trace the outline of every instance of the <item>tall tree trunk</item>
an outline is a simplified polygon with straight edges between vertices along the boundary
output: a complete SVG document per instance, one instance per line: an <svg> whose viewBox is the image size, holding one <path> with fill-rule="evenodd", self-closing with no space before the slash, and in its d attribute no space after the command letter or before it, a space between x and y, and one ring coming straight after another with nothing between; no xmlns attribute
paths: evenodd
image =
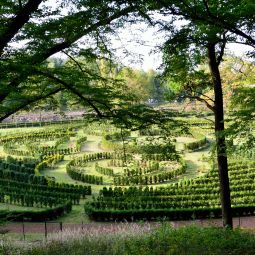
<svg viewBox="0 0 255 255"><path fill-rule="evenodd" d="M225 138L224 127L224 122L223 99L222 86L221 79L219 69L219 63L217 62L215 49L215 45L216 44L212 43L208 45L208 51L210 71L211 73L214 87L215 101L215 113L214 111L215 119L215 128L217 159L218 168L220 184L220 192L222 211L223 226L232 228L233 226L231 207L230 189L229 185L228 168L227 154Z"/></svg>

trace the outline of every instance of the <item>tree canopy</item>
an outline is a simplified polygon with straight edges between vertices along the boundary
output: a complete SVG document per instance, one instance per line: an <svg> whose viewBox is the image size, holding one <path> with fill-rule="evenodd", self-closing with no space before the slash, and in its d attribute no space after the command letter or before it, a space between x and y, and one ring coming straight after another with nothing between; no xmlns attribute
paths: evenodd
<svg viewBox="0 0 255 255"><path fill-rule="evenodd" d="M70 72L67 76L67 69L61 68L50 68L47 62L48 58L61 51L68 56L73 56L82 55L85 61L89 62L94 59L99 55L107 57L106 49L104 46L104 35L112 29L110 26L116 26L119 24L112 24L113 21L121 17L123 20L132 8L122 4L116 4L112 5L105 1L86 1L60 1L53 7L46 1L34 1L4 1L1 5L0 54L0 71L1 75L0 104L0 120L4 119L13 113L29 104L50 96L62 90L68 90L79 96L77 89L71 81L74 81L74 76L77 71L72 74L70 65L68 68ZM84 73L82 82L88 89L88 84L97 79L101 79L101 77L92 74L88 68L83 70L79 70ZM87 104L93 105L92 101L86 100ZM77 80L79 76L75 78Z"/></svg>

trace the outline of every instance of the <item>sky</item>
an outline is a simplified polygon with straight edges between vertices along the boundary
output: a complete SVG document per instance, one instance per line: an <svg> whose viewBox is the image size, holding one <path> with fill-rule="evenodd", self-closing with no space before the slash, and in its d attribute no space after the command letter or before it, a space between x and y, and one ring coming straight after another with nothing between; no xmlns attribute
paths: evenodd
<svg viewBox="0 0 255 255"><path fill-rule="evenodd" d="M113 46L118 49L116 53L119 55L119 59L123 64L132 66L133 67L146 70L152 69L156 70L160 66L161 62L162 55L158 47L160 45L163 43L163 34L157 33L155 29L150 27L150 28L146 27L144 24L140 25L134 25L131 27L124 29L118 34L119 38L112 38Z"/></svg>
<svg viewBox="0 0 255 255"><path fill-rule="evenodd" d="M118 37L114 37L111 39L112 45L116 50L116 54L118 61L124 64L124 65L131 66L135 68L147 70L152 69L157 70L162 62L162 55L159 50L158 46L162 45L164 41L164 34L157 31L156 28L149 27L141 22L140 24L134 24L118 31ZM248 48L244 45L232 44L228 44L227 47L228 51L233 54L238 56L242 56ZM56 2L52 0L47 0L47 5L54 8L56 6ZM180 23L186 22L184 21L178 21L177 25ZM160 17L161 19L165 19L165 17Z"/></svg>
<svg viewBox="0 0 255 255"><path fill-rule="evenodd" d="M158 46L162 45L165 39L163 33L156 32L156 28L148 27L143 24L139 24L122 30L119 34L119 39L113 39L113 44L116 48L120 47L116 54L119 55L119 59L123 64L147 71L147 70L152 69L157 70L162 62L162 55L158 47ZM241 44L231 43L232 44L227 44L226 48L225 53L229 53L238 56L243 56L248 50L252 50L252 48ZM128 57L123 53L123 49L128 51L130 55ZM137 60L140 58L140 61ZM141 41L140 43L137 41Z"/></svg>

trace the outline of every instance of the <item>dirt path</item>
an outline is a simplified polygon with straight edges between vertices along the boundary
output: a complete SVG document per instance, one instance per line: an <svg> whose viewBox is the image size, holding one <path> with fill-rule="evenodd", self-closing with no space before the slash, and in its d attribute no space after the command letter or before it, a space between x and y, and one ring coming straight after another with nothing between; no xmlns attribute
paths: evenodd
<svg viewBox="0 0 255 255"><path fill-rule="evenodd" d="M17 223L10 223L1 227L0 229L5 229L12 233L18 233L23 234L23 223L24 225L24 233L45 233L46 230L48 234L49 233L53 233L58 232L62 230L68 230L83 229L88 231L91 230L100 230L104 229L105 231L110 230L119 229L122 223L94 223L80 224L64 223L62 224L58 222L52 222L42 223L32 223L28 222L22 223L23 222ZM222 227L222 219L203 219L205 220L181 221L170 221L169 223L175 228L191 225L193 224L206 227L207 226ZM240 227L244 229L255 229L255 216L246 216L244 217L237 217L233 218L233 222L234 228ZM151 224L153 225L158 223L152 222ZM127 224L133 224L131 223L124 223Z"/></svg>

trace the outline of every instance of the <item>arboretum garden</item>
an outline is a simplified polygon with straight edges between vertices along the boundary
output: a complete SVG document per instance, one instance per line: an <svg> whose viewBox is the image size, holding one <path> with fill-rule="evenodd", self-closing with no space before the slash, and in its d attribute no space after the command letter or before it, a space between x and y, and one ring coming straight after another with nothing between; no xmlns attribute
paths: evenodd
<svg viewBox="0 0 255 255"><path fill-rule="evenodd" d="M254 0L162 0L156 1L96 0L1 0L0 7L0 254L49 255L89 254L94 255L145 255L180 254L197 255L254 254L255 248L254 234L255 222L255 148L254 118L255 100L255 5ZM47 230L47 224L59 225L59 232ZM221 228L207 227L213 222L221 222ZM243 225L239 223L246 218L250 229ZM26 226L31 226L28 232L32 240L25 234ZM201 226L181 227L200 222ZM44 226L44 231L36 229L37 226ZM238 229L236 222L239 217Z"/></svg>

